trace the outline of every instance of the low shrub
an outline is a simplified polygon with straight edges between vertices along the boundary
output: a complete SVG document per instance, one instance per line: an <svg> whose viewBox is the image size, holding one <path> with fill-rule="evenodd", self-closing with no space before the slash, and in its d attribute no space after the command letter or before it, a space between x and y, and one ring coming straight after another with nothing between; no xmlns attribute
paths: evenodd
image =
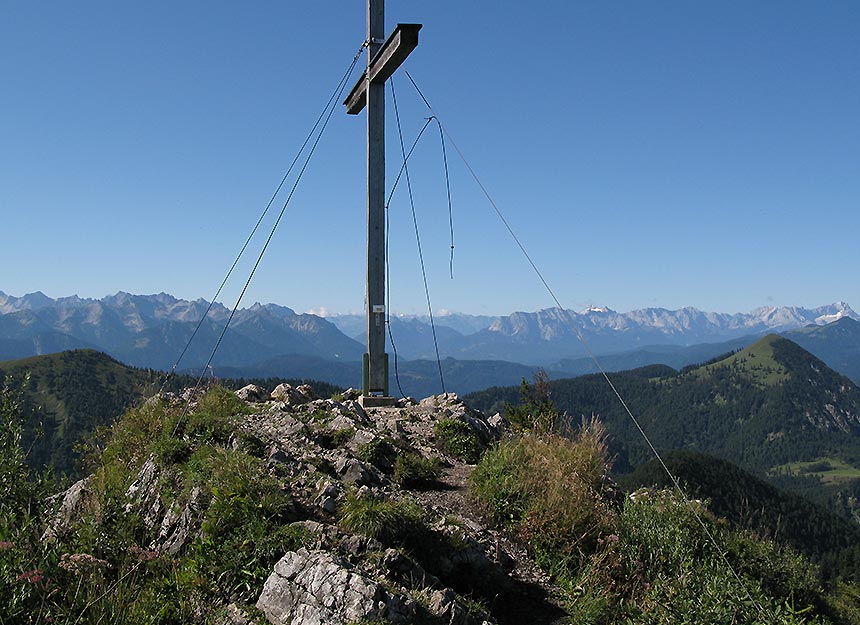
<svg viewBox="0 0 860 625"><path fill-rule="evenodd" d="M315 441L322 447L326 449L334 449L342 447L351 440L355 433L355 429L350 427L334 430L327 430L325 429L314 431L312 435Z"/></svg>
<svg viewBox="0 0 860 625"><path fill-rule="evenodd" d="M389 473L393 470L398 454L397 450L388 438L376 438L369 442L358 447L357 452L357 456L361 459L371 464L384 472Z"/></svg>
<svg viewBox="0 0 860 625"><path fill-rule="evenodd" d="M342 526L349 531L359 533L387 544L402 544L427 530L421 507L412 502L403 500L393 501L366 494L353 493L348 494L339 511L339 519Z"/></svg>
<svg viewBox="0 0 860 625"><path fill-rule="evenodd" d="M183 431L186 436L204 443L226 444L235 430L236 415L250 414L254 411L232 392L225 388L219 386L211 389L202 396L195 407L186 418Z"/></svg>
<svg viewBox="0 0 860 625"><path fill-rule="evenodd" d="M159 464L163 466L171 465L181 463L188 459L192 451L191 445L183 439L174 437L167 433L165 433L157 439L152 444L151 450Z"/></svg>
<svg viewBox="0 0 860 625"><path fill-rule="evenodd" d="M480 459L482 448L476 433L467 423L456 419L447 418L438 421L434 427L438 447L442 452L463 462L474 464Z"/></svg>
<svg viewBox="0 0 860 625"><path fill-rule="evenodd" d="M441 462L435 458L426 458L414 452L403 452L396 459L393 476L394 481L405 488L412 488L425 487L435 483L441 472Z"/></svg>
<svg viewBox="0 0 860 625"><path fill-rule="evenodd" d="M539 562L547 566L558 561L581 562L592 551L599 537L613 532L617 516L608 497L611 485L606 476L608 465L604 430L598 421L584 425L574 440L548 433L525 435L507 439L486 453L472 474L470 487L477 499L484 504L494 520L516 531L531 546Z"/></svg>

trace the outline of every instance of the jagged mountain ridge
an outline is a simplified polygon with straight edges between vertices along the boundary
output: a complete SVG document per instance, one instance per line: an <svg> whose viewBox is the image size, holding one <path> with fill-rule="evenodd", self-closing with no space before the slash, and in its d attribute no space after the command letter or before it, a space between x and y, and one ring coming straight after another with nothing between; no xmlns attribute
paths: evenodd
<svg viewBox="0 0 860 625"><path fill-rule="evenodd" d="M590 307L580 313L568 309L550 308L534 312L518 312L498 317L475 317L487 323L482 329L467 333L463 319L468 315L445 315L434 318L437 328L455 329L463 338L449 332L438 334L440 354L458 359L503 360L546 366L560 359L580 357L587 354L577 335L577 329L597 354L618 353L648 346L670 345L687 346L704 343L718 343L773 332L783 332L811 325L822 325L844 318L860 320L860 316L845 302L836 303L811 309L796 307L762 307L747 313L734 314L706 312L690 307L675 310L649 308L620 313L607 308ZM392 318L393 327L396 320L406 338L402 355L406 358L434 358L432 342L416 340L418 332L429 337L429 321L424 317L403 315ZM328 318L336 325L361 343L363 335L358 315L340 315ZM408 350L417 344L416 352Z"/></svg>
<svg viewBox="0 0 860 625"><path fill-rule="evenodd" d="M554 308L495 317L447 313L435 317L440 356L460 360L504 361L551 368L557 362L586 355L577 333L581 333L596 354L609 355L651 347L720 343L774 331L786 331L842 319L860 320L859 316L844 301L816 308L771 307L735 314L703 312L691 307L673 311L654 307L622 313L592 306L581 312ZM53 299L39 292L17 297L0 292L0 361L73 348L96 348L134 366L170 368L208 307L206 300L181 300L169 294L137 295L122 292L96 300L74 296ZM213 364L224 367L252 366L285 355L306 355L333 361L359 361L364 350L361 316L342 315L325 318L273 304L255 305L238 310ZM399 358L405 360L436 359L429 319L421 316L392 316L391 327ZM195 343L183 363L184 368L204 364L230 311L219 303L214 303Z"/></svg>
<svg viewBox="0 0 860 625"><path fill-rule="evenodd" d="M208 307L208 303L201 299L191 301L178 299L168 294L136 295L122 292L97 300L73 296L54 300L40 293L31 294L18 298L0 293L0 360L43 354L42 345L99 349L122 361L138 366L168 368L175 362ZM238 310L213 362L222 365L248 365L281 355L294 353L311 355L331 360L343 359L352 361L360 359L363 348L324 319L315 315L297 313L289 308L272 304L256 305ZM188 367L199 366L205 362L231 311L217 301L211 308L183 364Z"/></svg>

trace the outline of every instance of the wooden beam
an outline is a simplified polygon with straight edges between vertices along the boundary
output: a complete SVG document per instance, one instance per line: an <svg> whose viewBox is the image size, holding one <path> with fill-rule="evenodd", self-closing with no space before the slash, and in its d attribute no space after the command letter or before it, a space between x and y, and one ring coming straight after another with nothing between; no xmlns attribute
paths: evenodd
<svg viewBox="0 0 860 625"><path fill-rule="evenodd" d="M398 24L394 30L374 56L369 67L356 83L344 103L347 113L354 115L360 113L366 105L367 99L367 73L369 72L371 83L382 83L389 78L418 45L418 33L422 26L421 24Z"/></svg>

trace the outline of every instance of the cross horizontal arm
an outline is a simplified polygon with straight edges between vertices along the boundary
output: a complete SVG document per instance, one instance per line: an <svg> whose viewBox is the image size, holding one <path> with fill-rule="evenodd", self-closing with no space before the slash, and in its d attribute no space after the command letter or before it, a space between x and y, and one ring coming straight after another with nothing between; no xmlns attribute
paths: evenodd
<svg viewBox="0 0 860 625"><path fill-rule="evenodd" d="M398 24L371 61L369 67L356 83L344 103L348 114L356 115L365 107L367 100L367 77L369 72L370 82L383 82L389 78L418 45L418 32L421 28L422 24Z"/></svg>

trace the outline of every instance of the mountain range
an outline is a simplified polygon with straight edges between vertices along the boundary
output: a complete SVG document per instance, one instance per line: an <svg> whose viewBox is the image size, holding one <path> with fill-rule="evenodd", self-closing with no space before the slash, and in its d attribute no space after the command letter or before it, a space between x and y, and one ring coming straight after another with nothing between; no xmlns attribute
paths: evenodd
<svg viewBox="0 0 860 625"><path fill-rule="evenodd" d="M677 368L746 346L768 332L792 332L792 338L841 372L855 379L860 377L860 317L843 301L817 308L769 307L733 314L703 312L693 308L671 310L652 308L619 313L606 308L592 307L580 312L555 308L495 317L450 313L435 316L435 331L447 390L464 393L495 385L514 384L541 366L554 378L582 375L597 370L579 338L584 338L607 370L620 370L660 362ZM205 365L232 311L221 304L178 299L169 294L137 295L122 292L96 300L74 296L53 299L39 292L17 297L0 292L0 361L81 348L99 350L128 365L166 370L172 368L187 346L178 370L192 372ZM318 316L273 304L257 304L237 310L212 362L214 372L221 377L318 377L343 386L358 386L365 320L359 315ZM432 328L427 317L397 315L390 318L391 389L396 392L398 376L405 394L421 396L441 391Z"/></svg>
<svg viewBox="0 0 860 625"><path fill-rule="evenodd" d="M497 317L475 317L477 330L465 331L468 315L448 314L435 317L440 354L444 357L473 360L502 360L549 367L559 360L586 356L587 352L580 339L580 334L596 354L614 354L652 346L688 346L705 343L719 343L770 332L783 332L812 325L821 326L843 318L860 319L847 303L838 302L809 310L798 307L762 307L747 313L730 314L705 312L689 307L676 310L649 308L620 313L604 307L590 307L580 312L555 307L534 312L519 312ZM406 359L435 357L428 320L422 317L399 316L392 318L391 327L399 350ZM364 342L363 317L358 315L329 316L330 321L359 342Z"/></svg>

